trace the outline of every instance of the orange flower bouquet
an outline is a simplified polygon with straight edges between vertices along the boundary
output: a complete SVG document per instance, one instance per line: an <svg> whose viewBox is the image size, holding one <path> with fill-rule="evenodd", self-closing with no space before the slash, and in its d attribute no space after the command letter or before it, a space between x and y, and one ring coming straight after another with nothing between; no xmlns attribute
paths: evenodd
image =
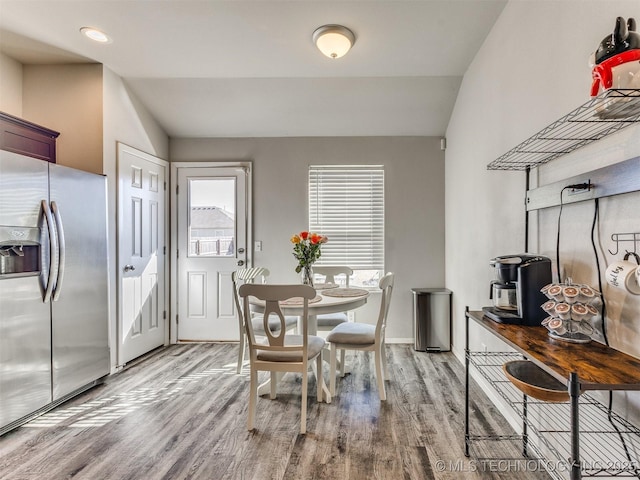
<svg viewBox="0 0 640 480"><path fill-rule="evenodd" d="M328 241L327 237L319 234L306 231L302 231L291 238L293 245L293 256L297 259L298 263L295 270L298 273L303 272L303 283L313 285L313 275L311 267L321 256L321 245Z"/></svg>

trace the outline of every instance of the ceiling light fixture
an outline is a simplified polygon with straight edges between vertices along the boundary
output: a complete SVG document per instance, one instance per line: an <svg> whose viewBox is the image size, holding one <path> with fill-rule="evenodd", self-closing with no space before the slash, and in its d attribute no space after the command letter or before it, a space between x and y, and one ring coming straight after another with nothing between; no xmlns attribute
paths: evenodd
<svg viewBox="0 0 640 480"><path fill-rule="evenodd" d="M324 25L315 30L312 35L313 41L321 52L328 57L333 58L340 58L348 52L355 42L355 36L353 32L344 26L338 25Z"/></svg>
<svg viewBox="0 0 640 480"><path fill-rule="evenodd" d="M80 32L90 39L97 42L102 43L111 43L112 41L108 35L101 31L95 28L91 27L81 27Z"/></svg>

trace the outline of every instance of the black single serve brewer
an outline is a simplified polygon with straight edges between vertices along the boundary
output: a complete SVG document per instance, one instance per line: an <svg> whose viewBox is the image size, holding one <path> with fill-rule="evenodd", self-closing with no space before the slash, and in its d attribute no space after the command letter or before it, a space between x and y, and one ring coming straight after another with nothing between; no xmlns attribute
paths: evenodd
<svg viewBox="0 0 640 480"><path fill-rule="evenodd" d="M496 280L491 282L490 297L493 301L493 306L483 307L483 311L486 316L496 322L532 326L539 326L547 314L540 306L547 300L544 294L540 291L542 287L552 282L551 261L548 257L528 254L498 256L489 262L495 270Z"/></svg>

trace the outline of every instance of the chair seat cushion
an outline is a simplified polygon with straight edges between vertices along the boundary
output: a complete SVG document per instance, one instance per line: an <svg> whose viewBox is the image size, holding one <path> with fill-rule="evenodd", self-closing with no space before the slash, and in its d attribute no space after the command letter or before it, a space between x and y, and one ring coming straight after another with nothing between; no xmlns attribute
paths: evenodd
<svg viewBox="0 0 640 480"><path fill-rule="evenodd" d="M263 315L259 315L252 318L252 323L254 334L259 335L264 335L263 319ZM279 331L280 327L280 319L274 315L269 318L269 329L273 332ZM298 320L298 316L285 316L285 327L287 330L297 325Z"/></svg>
<svg viewBox="0 0 640 480"><path fill-rule="evenodd" d="M273 351L257 350L257 359L262 361L285 362L302 362L302 351L293 352L279 351ZM325 345L325 340L321 337L309 335L307 342L307 359L311 359L320 354ZM285 346L298 345L302 345L303 341L303 336L299 335L285 335Z"/></svg>
<svg viewBox="0 0 640 480"><path fill-rule="evenodd" d="M342 323L348 322L347 314L342 312L337 313L317 315L317 323L318 327L334 327Z"/></svg>
<svg viewBox="0 0 640 480"><path fill-rule="evenodd" d="M327 339L330 343L361 345L370 345L375 343L375 334L376 326L374 325L362 323L349 322L347 323L343 323L337 326L328 334Z"/></svg>

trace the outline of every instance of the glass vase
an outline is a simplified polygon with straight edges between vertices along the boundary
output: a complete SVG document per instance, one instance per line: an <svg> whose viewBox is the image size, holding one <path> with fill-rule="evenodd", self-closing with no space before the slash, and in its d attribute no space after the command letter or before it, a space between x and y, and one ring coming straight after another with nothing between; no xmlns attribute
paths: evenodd
<svg viewBox="0 0 640 480"><path fill-rule="evenodd" d="M313 278L313 276L314 278L312 265L308 265L303 267L301 273L302 279L302 283L306 285L310 285L312 288L314 285Z"/></svg>

